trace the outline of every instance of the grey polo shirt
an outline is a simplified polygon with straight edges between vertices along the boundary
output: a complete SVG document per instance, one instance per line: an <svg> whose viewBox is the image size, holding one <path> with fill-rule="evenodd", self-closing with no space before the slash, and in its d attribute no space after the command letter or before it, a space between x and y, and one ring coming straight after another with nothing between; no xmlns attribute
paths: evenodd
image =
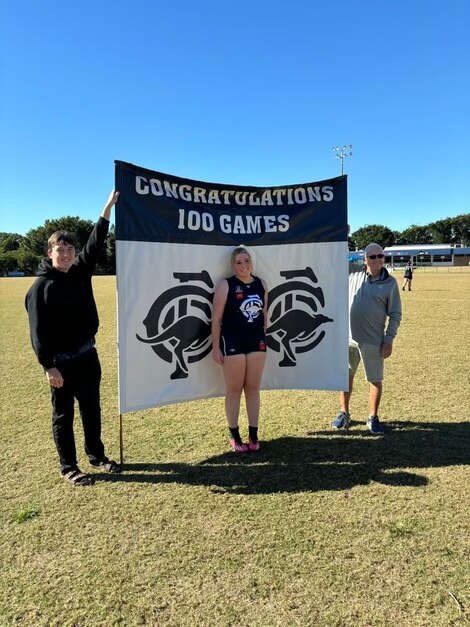
<svg viewBox="0 0 470 627"><path fill-rule="evenodd" d="M366 343L380 346L383 342L392 343L396 335L401 319L402 314L400 294L396 279L389 274L384 267L376 280L357 264L350 264L349 285L349 299L350 325L349 334L352 339L359 343Z"/></svg>

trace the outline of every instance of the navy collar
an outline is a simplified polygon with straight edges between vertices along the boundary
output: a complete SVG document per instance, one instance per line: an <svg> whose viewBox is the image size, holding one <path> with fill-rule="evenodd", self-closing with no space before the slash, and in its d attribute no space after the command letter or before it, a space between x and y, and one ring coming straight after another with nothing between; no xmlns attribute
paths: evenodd
<svg viewBox="0 0 470 627"><path fill-rule="evenodd" d="M367 270L366 266L364 266L364 271L368 278L370 282L374 282L381 281L385 280L388 276L388 272L385 267L382 268L378 277L373 277Z"/></svg>

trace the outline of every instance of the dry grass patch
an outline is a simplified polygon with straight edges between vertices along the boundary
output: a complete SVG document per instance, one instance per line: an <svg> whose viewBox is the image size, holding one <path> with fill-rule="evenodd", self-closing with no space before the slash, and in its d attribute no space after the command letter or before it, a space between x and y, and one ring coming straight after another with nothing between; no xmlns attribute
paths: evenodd
<svg viewBox="0 0 470 627"><path fill-rule="evenodd" d="M1 398L2 578L0 586L0 624L34 626L190 625L315 626L457 626L467 624L470 614L468 570L470 556L468 532L470 447L468 365L470 326L470 273L415 273L412 293L403 293L404 319L392 358L387 362L382 416L389 428L385 439L373 438L366 432L367 387L359 374L351 408L355 423L348 435L333 433L328 426L338 407L334 392L263 392L261 431L264 449L259 456L237 457L227 452L222 398L136 412L124 416L126 471L121 477L98 473L96 486L76 489L60 480L50 430L49 392L30 349L23 297L32 279L0 279L1 317ZM101 321L98 346L103 367L102 399L105 440L109 454L118 455L115 289L114 277L98 277L94 281ZM83 468L89 469L80 452Z"/></svg>

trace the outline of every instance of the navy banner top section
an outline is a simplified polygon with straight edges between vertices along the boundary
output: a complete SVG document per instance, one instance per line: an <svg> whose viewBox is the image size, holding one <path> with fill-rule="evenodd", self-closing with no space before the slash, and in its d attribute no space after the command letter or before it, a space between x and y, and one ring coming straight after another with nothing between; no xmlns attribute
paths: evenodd
<svg viewBox="0 0 470 627"><path fill-rule="evenodd" d="M347 176L342 176L318 182L272 187L251 187L195 181L153 171L120 161L115 161L116 190L121 191L116 208L116 240L220 245L263 245L347 241Z"/></svg>

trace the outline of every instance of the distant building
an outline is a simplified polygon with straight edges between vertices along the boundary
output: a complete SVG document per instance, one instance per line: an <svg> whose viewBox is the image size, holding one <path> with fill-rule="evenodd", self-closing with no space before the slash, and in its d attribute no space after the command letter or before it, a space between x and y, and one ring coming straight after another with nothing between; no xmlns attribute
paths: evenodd
<svg viewBox="0 0 470 627"><path fill-rule="evenodd" d="M395 265L405 264L407 261L411 260L415 266L468 266L470 262L470 247L463 247L459 245L441 244L430 244L426 245L421 245L393 246L385 248L386 262Z"/></svg>
<svg viewBox="0 0 470 627"><path fill-rule="evenodd" d="M457 266L470 266L470 247L464 247L460 245L442 244L421 244L416 245L396 245L384 248L385 256L385 263L394 266L400 266L405 265L410 259L414 266L438 266L442 267ZM349 261L356 261L364 258L364 251L349 251Z"/></svg>

